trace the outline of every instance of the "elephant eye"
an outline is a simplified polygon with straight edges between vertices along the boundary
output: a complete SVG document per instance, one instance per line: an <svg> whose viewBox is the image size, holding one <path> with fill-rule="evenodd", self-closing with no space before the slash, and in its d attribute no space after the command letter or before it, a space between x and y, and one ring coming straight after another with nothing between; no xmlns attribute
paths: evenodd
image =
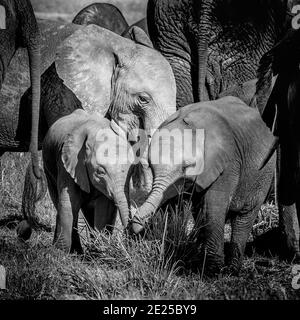
<svg viewBox="0 0 300 320"><path fill-rule="evenodd" d="M105 175L106 173L105 169L102 167L98 167L96 170L96 175L101 176Z"/></svg>
<svg viewBox="0 0 300 320"><path fill-rule="evenodd" d="M151 98L149 96L143 95L139 95L138 98L139 103L143 105L146 104L148 104L149 103Z"/></svg>

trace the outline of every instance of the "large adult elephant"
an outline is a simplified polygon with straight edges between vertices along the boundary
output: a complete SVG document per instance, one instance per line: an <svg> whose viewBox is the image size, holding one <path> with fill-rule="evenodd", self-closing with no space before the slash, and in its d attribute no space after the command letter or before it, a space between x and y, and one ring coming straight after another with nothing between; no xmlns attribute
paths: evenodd
<svg viewBox="0 0 300 320"><path fill-rule="evenodd" d="M71 24L65 25L53 22L42 22L40 26L42 34L42 64L41 71L44 72L41 79L41 107L39 133L39 144L40 148L48 128L59 118L72 112L78 108L82 108L89 112L97 112L111 118L129 134L139 128L144 128L149 135L176 109L176 88L174 76L171 67L163 56L152 48L149 40L142 30L136 28L134 32L136 42L124 38L110 31L94 25L82 26ZM31 100L29 76L27 70L28 63L24 50L19 50L12 61L7 74L7 78L3 86L0 96L2 122L0 124L0 151L27 151L29 138L30 117L28 111L28 106ZM145 163L144 174L151 174L150 170Z"/></svg>
<svg viewBox="0 0 300 320"><path fill-rule="evenodd" d="M190 103L205 100L212 100L218 98L221 92L226 91L227 95L234 94L249 104L249 96L255 93L255 81L250 81L256 78L256 71L261 57L266 52L281 38L286 28L286 24L290 17L287 13L288 5L286 0L217 0L149 0L147 10L147 16L149 35L155 47L167 58L171 65L175 75L177 87L177 106L181 107ZM289 1L289 5L294 1Z"/></svg>
<svg viewBox="0 0 300 320"><path fill-rule="evenodd" d="M38 163L38 125L39 119L40 97L40 35L39 30L31 4L29 0L0 0L0 90L2 90L3 85L11 60L15 54L16 50L20 47L24 47L28 50L29 62L28 68L30 71L30 80L32 89L31 110L31 133L29 149L32 156L33 171L36 177L40 178L40 173ZM3 128L5 127L5 114L8 108L10 112L14 112L14 105L3 104L2 100L0 103L1 121ZM0 154L3 153L4 150L0 150Z"/></svg>
<svg viewBox="0 0 300 320"><path fill-rule="evenodd" d="M300 73L299 69L300 59L300 30L293 30L291 29L283 39L271 50L262 57L259 70L257 86L257 91L255 96L258 108L262 111L262 115L263 119L269 127L273 129L274 133L279 139L279 145L277 151L277 184L280 227L284 241L287 245L287 256L300 261L299 240L300 204L300 171L299 167L300 155L300 131L299 127L300 115L299 107L300 99ZM272 91L269 89L269 78L273 76L278 76ZM275 148L270 148L270 156L271 154ZM267 94L271 91L271 96Z"/></svg>
<svg viewBox="0 0 300 320"><path fill-rule="evenodd" d="M80 11L74 18L72 22L76 24L85 25L94 24L112 31L118 34L122 34L128 27L128 24L121 11L117 7L112 4L106 3L94 3L87 6Z"/></svg>

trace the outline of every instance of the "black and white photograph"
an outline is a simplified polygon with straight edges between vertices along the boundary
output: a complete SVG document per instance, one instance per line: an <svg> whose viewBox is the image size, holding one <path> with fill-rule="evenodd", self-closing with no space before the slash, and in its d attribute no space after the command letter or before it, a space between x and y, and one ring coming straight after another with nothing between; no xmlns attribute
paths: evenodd
<svg viewBox="0 0 300 320"><path fill-rule="evenodd" d="M97 318L123 316L130 318L162 315L200 317L200 301L300 300L300 251L299 247L300 197L300 0L99 0L0 0L0 304L15 301L71 301L74 306L82 301L106 301L105 305L98 305Z"/></svg>

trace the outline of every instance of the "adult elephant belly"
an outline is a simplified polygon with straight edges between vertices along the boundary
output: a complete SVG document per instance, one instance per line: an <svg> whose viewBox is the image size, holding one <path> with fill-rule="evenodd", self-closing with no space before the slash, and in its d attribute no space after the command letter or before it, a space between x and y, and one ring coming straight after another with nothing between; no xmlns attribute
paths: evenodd
<svg viewBox="0 0 300 320"><path fill-rule="evenodd" d="M31 96L30 83L29 62L27 49L19 48L11 61L7 71L6 77L0 92L0 152L11 151L28 151L30 141L31 119ZM56 49L61 42L75 31L78 26L72 25L65 25L58 22L39 20L39 25L41 36L41 59L42 63L41 70L42 77L41 82L41 106L39 132L39 147L48 128L57 118L73 111L76 106L81 106L80 103L70 103L70 110L66 107L62 110L54 110L51 113L47 110L52 99L50 95L57 91L56 99L69 97L70 101L76 99L75 95L67 88L63 85L61 80L57 76L53 62L56 55ZM58 80L61 85L56 85Z"/></svg>

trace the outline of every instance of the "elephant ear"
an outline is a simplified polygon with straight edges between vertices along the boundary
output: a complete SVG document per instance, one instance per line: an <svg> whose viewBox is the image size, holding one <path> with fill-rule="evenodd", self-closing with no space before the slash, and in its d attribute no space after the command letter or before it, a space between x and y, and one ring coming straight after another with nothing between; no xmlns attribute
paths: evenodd
<svg viewBox="0 0 300 320"><path fill-rule="evenodd" d="M81 126L73 131L72 133L68 134L63 144L61 155L62 161L66 170L71 176L74 180L84 192L89 193L90 191L90 185L85 163L86 148L85 144L88 134L85 126Z"/></svg>
<svg viewBox="0 0 300 320"><path fill-rule="evenodd" d="M170 124L175 121L180 117L181 112L179 109L178 111L170 115L160 126L160 128L162 128Z"/></svg>
<svg viewBox="0 0 300 320"><path fill-rule="evenodd" d="M219 128L212 124L209 125L203 124L203 132L202 139L196 143L199 150L196 150L197 161L200 161L200 166L201 170L198 169L200 173L195 172L197 177L195 183L203 189L208 188L223 172L229 163L232 157L232 149L228 141L231 137L226 136L221 128ZM202 129L199 126L199 121L201 124L201 114L193 112L191 112L182 119L185 123L193 128ZM189 159L185 159L187 169L191 169L187 166L196 162ZM189 171L187 170L185 174L189 175Z"/></svg>
<svg viewBox="0 0 300 320"><path fill-rule="evenodd" d="M134 27L130 27L128 31L124 34L125 37L130 39L134 41L135 43L146 46L146 47L153 48L153 45L150 39L146 33L139 27L137 26L132 26Z"/></svg>
<svg viewBox="0 0 300 320"><path fill-rule="evenodd" d="M108 30L99 27L95 25L89 25L80 28L69 37L59 46L56 61L56 69L59 76L67 87L72 90L81 102L84 109L91 113L97 111L104 116L110 103L111 95L112 76L118 62L118 58L112 48L112 41L115 41L118 36Z"/></svg>

